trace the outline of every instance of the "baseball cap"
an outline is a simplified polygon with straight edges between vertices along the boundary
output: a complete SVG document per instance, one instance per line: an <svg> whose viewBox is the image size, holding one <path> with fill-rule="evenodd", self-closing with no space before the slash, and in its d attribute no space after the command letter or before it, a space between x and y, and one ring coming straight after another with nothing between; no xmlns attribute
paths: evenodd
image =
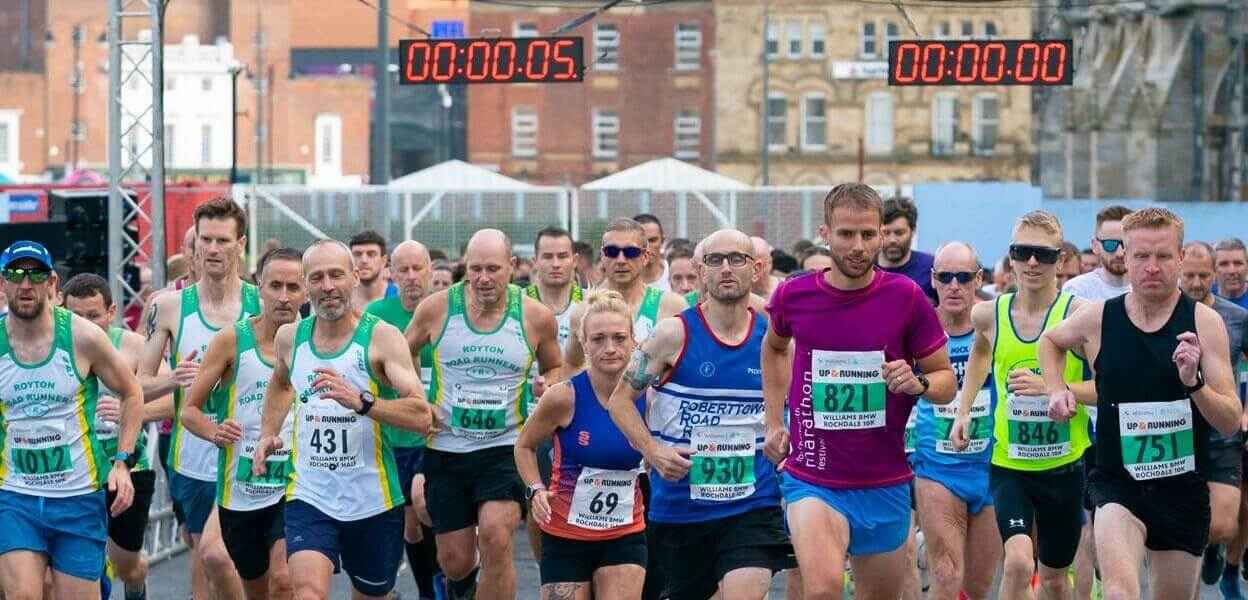
<svg viewBox="0 0 1248 600"><path fill-rule="evenodd" d="M27 258L35 260L48 269L53 269L53 263L51 255L43 245L37 242L26 240L23 240L12 243L0 256L0 268L6 268L11 263L18 260Z"/></svg>

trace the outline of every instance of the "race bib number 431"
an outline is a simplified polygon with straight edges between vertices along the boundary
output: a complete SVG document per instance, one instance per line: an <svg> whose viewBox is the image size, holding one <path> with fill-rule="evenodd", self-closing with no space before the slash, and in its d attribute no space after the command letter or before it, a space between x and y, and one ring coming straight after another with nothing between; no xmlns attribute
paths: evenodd
<svg viewBox="0 0 1248 600"><path fill-rule="evenodd" d="M881 428L885 426L886 402L886 389L881 370L884 360L883 351L857 352L827 351L812 351L812 386L811 397L815 428L826 430L851 430Z"/></svg>
<svg viewBox="0 0 1248 600"><path fill-rule="evenodd" d="M1195 470L1195 463L1192 425L1193 419L1190 398L1179 401L1163 402L1125 403L1119 405L1119 423L1123 466L1134 479L1141 481L1181 475Z"/></svg>

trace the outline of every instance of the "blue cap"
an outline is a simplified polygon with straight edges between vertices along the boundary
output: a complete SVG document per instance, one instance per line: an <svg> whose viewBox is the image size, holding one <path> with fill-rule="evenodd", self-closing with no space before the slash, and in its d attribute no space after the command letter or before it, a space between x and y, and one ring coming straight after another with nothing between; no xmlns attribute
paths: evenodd
<svg viewBox="0 0 1248 600"><path fill-rule="evenodd" d="M33 241L23 240L12 243L0 256L0 268L6 268L11 263L18 260L27 258L35 260L49 269L53 269L53 263L51 255L43 245Z"/></svg>

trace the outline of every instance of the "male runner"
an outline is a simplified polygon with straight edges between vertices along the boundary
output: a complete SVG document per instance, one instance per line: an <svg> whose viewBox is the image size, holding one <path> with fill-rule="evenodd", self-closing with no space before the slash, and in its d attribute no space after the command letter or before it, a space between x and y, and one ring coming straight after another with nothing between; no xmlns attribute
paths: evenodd
<svg viewBox="0 0 1248 600"><path fill-rule="evenodd" d="M301 252L281 247L267 253L260 259L257 272L259 292L263 305L261 316L244 319L214 335L205 353L197 377L188 391L181 415L182 426L192 434L211 441L219 447L216 492L216 503L224 544L238 572L248 600L291 598L292 588L287 566L282 498L290 471L288 451L271 460L265 477L252 477L252 458L259 440L264 397L275 363L274 339L280 326L296 321L307 294L304 285ZM213 418L204 414L210 398L219 389ZM288 422L282 432L284 447L289 448L290 428Z"/></svg>
<svg viewBox="0 0 1248 600"><path fill-rule="evenodd" d="M397 531L403 528L403 496L396 465L383 427L391 426L427 434L432 426L431 413L401 332L370 313L359 316L350 301L358 280L349 248L334 239L313 242L303 254L304 276L314 315L279 327L275 341L276 363L266 391L260 438L252 461L253 477L265 477L269 458L286 445L279 434L288 414L293 413L291 453L295 475L287 487L284 519L290 572L296 599L328 599L333 572L339 567L348 574L356 598L384 598L393 589L403 551Z"/></svg>
<svg viewBox="0 0 1248 600"><path fill-rule="evenodd" d="M105 557L107 516L117 517L130 507L134 493L129 470L138 458L134 453L140 426L143 393L136 378L101 328L65 309L50 305L49 292L59 284L48 250L35 241L17 241L0 255L0 272L10 311L0 326L0 449L0 524L0 577L9 600L42 598L46 570L51 566L53 595L57 598L83 599L99 596ZM122 398L117 451L109 457L97 436L94 417L101 384ZM104 488L116 495L111 504L106 504Z"/></svg>
<svg viewBox="0 0 1248 600"><path fill-rule="evenodd" d="M917 231L918 211L913 201L905 197L897 196L884 201L883 210L882 246L877 262L883 271L904 275L916 282L929 298L934 301L936 297L930 275L934 258L931 254L912 249L914 236Z"/></svg>
<svg viewBox="0 0 1248 600"><path fill-rule="evenodd" d="M1129 289L1129 284L1126 280L1125 251L1123 247L1122 220L1132 212L1123 206L1111 205L1097 212L1094 237L1091 241L1093 251L1099 259L1099 266L1091 272L1079 275L1071 279L1061 289L1085 300L1105 300L1126 293Z"/></svg>
<svg viewBox="0 0 1248 600"><path fill-rule="evenodd" d="M1063 287L1065 283L1082 274L1079 259L1079 248L1067 240L1062 243L1062 250L1058 265L1057 278L1059 288Z"/></svg>
<svg viewBox="0 0 1248 600"><path fill-rule="evenodd" d="M992 592L993 579L1001 556L1001 546L989 485L989 462L992 452L993 407L991 388L984 388L976 395L967 428L956 432L958 404L934 405L921 398L916 408L916 445L913 461L916 478L917 507L924 535L930 584L929 598L954 599L963 590L971 600L986 600ZM973 247L963 242L949 242L937 251L931 276L938 299L936 312L949 339L947 347L958 383L961 388L974 333L971 314L976 302L975 292L983 283L978 257ZM960 450L950 438L971 440L969 447Z"/></svg>
<svg viewBox="0 0 1248 600"><path fill-rule="evenodd" d="M425 598L434 598L434 576L437 570L436 547L425 500L424 477L421 472L426 441L424 437L416 433L393 427L385 427L399 472L399 479L406 498L403 534L406 555L419 592ZM372 301L364 311L373 314L402 331L405 331L418 304L430 294L431 262L427 248L419 242L408 240L397 245L391 253L390 266L395 282L399 288L399 295ZM431 347L427 345L420 349L420 376L428 397L432 397L432 360Z"/></svg>
<svg viewBox="0 0 1248 600"><path fill-rule="evenodd" d="M1206 480L1209 470L1208 437L1211 426L1228 435L1237 429L1243 412L1234 390L1226 329L1215 310L1189 299L1177 289L1183 231L1183 221L1165 208L1146 208L1127 216L1123 221L1129 293L1109 300L1092 303L1041 336L1038 354L1049 397L1048 412L1054 419L1065 420L1077 414L1076 395L1066 385L1061 370L1072 350L1090 361L1094 372L1099 412L1097 458L1089 483L1097 509L1094 523L1105 598L1140 598L1139 576L1145 558L1149 559L1150 591L1155 598L1191 598L1197 590L1198 561L1209 536L1210 508Z"/></svg>
<svg viewBox="0 0 1248 600"><path fill-rule="evenodd" d="M990 484L999 532L1004 543L1004 567L1000 595L1007 600L1031 597L1030 585L1038 559L1042 598L1068 598L1072 592L1066 571L1076 557L1082 523L1084 470L1079 460L1089 445L1087 415L1082 407L1069 423L1056 423L1047 416L1047 388L1037 371L1036 344L1041 334L1055 327L1083 302L1056 288L1056 270L1062 238L1061 224L1048 212L1034 210L1022 216L1015 225L1008 256L1019 290L976 305L971 314L975 335L960 394L956 445L960 450L970 447L972 410L989 374L995 400ZM1069 354L1060 376L1089 403L1096 399L1090 382L1083 382L1084 366L1080 358Z"/></svg>
<svg viewBox="0 0 1248 600"><path fill-rule="evenodd" d="M1217 274L1217 284L1213 291L1217 295L1233 302L1242 307L1248 309L1248 249L1239 238L1229 238L1219 242L1215 247L1215 266Z"/></svg>
<svg viewBox="0 0 1248 600"><path fill-rule="evenodd" d="M1209 457L1208 481L1211 515L1209 547L1205 551L1202 567L1202 580L1208 585L1220 584L1224 598L1242 598L1238 583L1238 563L1231 564L1229 569L1224 569L1222 545L1235 539L1241 498L1243 437L1238 428L1231 436L1224 436L1211 429L1208 445ZM1179 287L1190 300L1211 307L1221 317L1230 341L1229 356L1233 370L1237 370L1243 356L1248 349L1248 311L1211 293L1214 274L1214 249L1204 242L1191 242L1184 247L1179 272ZM1232 562L1240 557L1233 556Z"/></svg>
<svg viewBox="0 0 1248 600"><path fill-rule="evenodd" d="M827 600L841 597L846 551L852 558L858 598L896 599L901 591L905 552L901 551L910 528L910 471L904 451L904 426L918 395L941 404L951 401L957 386L939 321L925 294L912 280L874 268L881 244L882 202L874 190L862 184L844 184L834 187L824 200L824 221L819 231L832 250L833 267L787 280L773 293L769 306L771 325L762 349L762 371L766 404L766 453L783 468L782 486L792 540L802 573L805 600ZM783 420L787 397L790 423ZM790 359L790 339L797 345Z"/></svg>
<svg viewBox="0 0 1248 600"><path fill-rule="evenodd" d="M663 250L665 243L665 233L659 219L652 214L645 213L634 216L632 220L641 225L643 232L643 247L647 250L646 259L642 273L642 279L646 285L665 291L670 291L668 271L668 265L663 254Z"/></svg>
<svg viewBox="0 0 1248 600"><path fill-rule="evenodd" d="M774 267L772 255L773 247L764 238L757 236L751 236L753 255L761 264L760 274L752 285L752 292L768 301L772 293L781 280L772 274Z"/></svg>
<svg viewBox="0 0 1248 600"><path fill-rule="evenodd" d="M466 281L429 296L418 306L405 336L414 355L426 344L433 344L433 395L431 399L438 431L429 439L424 464L426 498L437 542L438 559L453 598L475 597L482 600L497 600L516 597L516 579L510 540L520 521L524 491L515 466L513 446L528 413L531 391L527 380L534 361L546 382L555 383L559 365L558 328L554 314L536 299L529 298L517 287L509 284L513 262L509 237L495 229L481 229L471 237L464 254L467 270Z"/></svg>
<svg viewBox="0 0 1248 600"><path fill-rule="evenodd" d="M673 600L700 600L714 596L746 600L766 598L772 573L796 566L785 530L777 472L763 454L763 397L759 357L768 319L749 308L750 288L761 267L748 236L734 229L723 229L705 238L698 276L706 291L702 303L661 321L653 334L634 355L610 401L611 416L634 448L639 448L652 470L649 535L654 536L659 553L651 562L662 562L667 576L667 595ZM633 401L638 393L653 387L655 392L649 402L645 421Z"/></svg>
<svg viewBox="0 0 1248 600"><path fill-rule="evenodd" d="M692 292L698 291L698 277L695 270L692 251L681 247L670 250L667 255L669 290L684 297Z"/></svg>
<svg viewBox="0 0 1248 600"><path fill-rule="evenodd" d="M365 230L352 237L348 243L361 284L353 292L352 306L365 307L371 302L385 297L389 281L383 274L387 264L386 239L374 230Z"/></svg>
<svg viewBox="0 0 1248 600"><path fill-rule="evenodd" d="M126 600L146 599L146 581L148 565L142 554L144 539L149 518L149 511L155 487L155 472L151 470L146 449L147 435L141 422L134 454L137 458L131 476L134 493L133 501L126 511L114 518L109 518L109 541L106 552L116 574L124 582ZM84 272L71 278L61 288L65 308L106 331L110 342L118 351L131 373L136 373L144 339L138 334L112 325L116 312L107 280L97 275ZM100 388L95 425L96 435L102 445L105 456L116 455L119 431L115 420L100 418L106 404L119 404L117 394L106 388Z"/></svg>
<svg viewBox="0 0 1248 600"><path fill-rule="evenodd" d="M173 472L169 484L170 496L184 517L193 552L191 566L193 592L197 598L209 598L210 584L217 597L240 598L243 593L241 581L221 537L219 522L215 515L218 448L213 443L186 431L181 423L181 409L186 391L196 378L200 359L216 332L260 311L258 292L254 286L241 280L239 274L241 255L246 245L247 217L245 212L229 198L219 196L197 207L193 215L196 233L195 247L198 279L194 284L176 292L167 292L154 299L147 320L147 338L140 363L140 378L147 396L158 397L173 392L176 412L169 457ZM170 350L171 373L159 374L159 368L167 346ZM215 412L216 407L211 401L205 408Z"/></svg>

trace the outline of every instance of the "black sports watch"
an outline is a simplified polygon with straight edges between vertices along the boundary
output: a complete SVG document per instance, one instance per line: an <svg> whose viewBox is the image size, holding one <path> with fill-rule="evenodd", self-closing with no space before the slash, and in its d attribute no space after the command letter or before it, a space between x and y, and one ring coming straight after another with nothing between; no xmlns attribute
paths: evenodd
<svg viewBox="0 0 1248 600"><path fill-rule="evenodd" d="M372 409L375 402L375 399L372 393L368 391L364 391L360 393L361 407L354 412L360 415L365 415Z"/></svg>
<svg viewBox="0 0 1248 600"><path fill-rule="evenodd" d="M1195 385L1186 387L1186 392L1189 396L1193 394L1201 389L1205 386L1205 381L1202 370L1198 369L1196 372L1197 381Z"/></svg>
<svg viewBox="0 0 1248 600"><path fill-rule="evenodd" d="M537 483L526 487L525 492L525 498L526 502L531 502L533 497L535 496L538 491L546 490L546 488L543 484Z"/></svg>
<svg viewBox="0 0 1248 600"><path fill-rule="evenodd" d="M924 374L920 373L915 375L916 380L922 385L922 391L916 395L921 396L927 393L927 392L930 387L930 382Z"/></svg>

